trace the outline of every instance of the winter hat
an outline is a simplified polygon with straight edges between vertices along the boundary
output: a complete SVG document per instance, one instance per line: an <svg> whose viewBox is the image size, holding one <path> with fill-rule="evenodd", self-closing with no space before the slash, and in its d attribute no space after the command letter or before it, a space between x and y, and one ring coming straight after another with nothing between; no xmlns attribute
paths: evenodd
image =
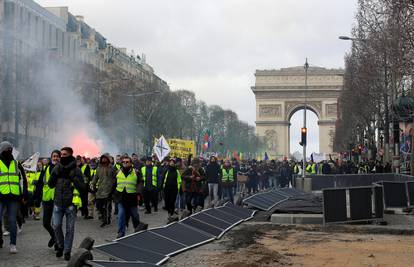
<svg viewBox="0 0 414 267"><path fill-rule="evenodd" d="M13 146L10 142L6 141L4 141L0 143L0 154L6 150L11 149L9 148L13 148Z"/></svg>

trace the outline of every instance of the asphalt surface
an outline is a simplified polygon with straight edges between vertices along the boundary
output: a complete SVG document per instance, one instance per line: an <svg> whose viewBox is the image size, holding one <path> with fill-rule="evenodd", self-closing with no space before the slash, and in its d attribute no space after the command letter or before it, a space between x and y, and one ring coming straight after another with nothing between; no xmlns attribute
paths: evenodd
<svg viewBox="0 0 414 267"><path fill-rule="evenodd" d="M27 219L22 231L17 237L17 245L18 253L13 255L9 253L9 236L3 237L4 243L3 248L0 249L0 267L23 267L66 266L67 262L60 258L56 258L53 248L48 248L47 245L49 238L47 231L43 228L41 220L35 221L31 219ZM86 220L81 216L79 211L75 224L75 232L74 243L72 253L73 254L78 246L86 236L92 237L95 241L95 245L106 243L110 240L115 239L117 234L117 224L113 216L111 225L101 228L97 216L92 220ZM156 213L148 214L144 214L144 210L140 209L139 213L142 222L148 223L150 228L161 226L166 224L167 216L167 212L161 209ZM108 259L108 257L93 251L94 259ZM133 229L128 229L127 234L133 233ZM62 229L65 233L65 224Z"/></svg>

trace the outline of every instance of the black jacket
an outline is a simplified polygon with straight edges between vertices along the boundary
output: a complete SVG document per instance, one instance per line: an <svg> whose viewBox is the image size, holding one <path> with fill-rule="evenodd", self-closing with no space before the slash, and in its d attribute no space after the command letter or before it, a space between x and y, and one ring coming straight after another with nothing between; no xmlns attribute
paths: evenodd
<svg viewBox="0 0 414 267"><path fill-rule="evenodd" d="M175 167L168 166L168 168L165 172L164 174L165 180L163 184L165 183L164 189L168 191L178 191L177 176L177 168ZM167 174L168 171L168 176Z"/></svg>
<svg viewBox="0 0 414 267"><path fill-rule="evenodd" d="M81 171L76 165L76 161L74 157L70 157L70 161L65 165L58 163L53 169L48 184L50 188L55 188L54 203L56 206L65 208L72 205L73 191L75 187L79 192L81 194L86 191L86 185L85 185Z"/></svg>
<svg viewBox="0 0 414 267"><path fill-rule="evenodd" d="M216 162L213 163L211 162L207 165L206 170L206 174L207 182L210 183L219 183L220 179L221 170L220 165Z"/></svg>

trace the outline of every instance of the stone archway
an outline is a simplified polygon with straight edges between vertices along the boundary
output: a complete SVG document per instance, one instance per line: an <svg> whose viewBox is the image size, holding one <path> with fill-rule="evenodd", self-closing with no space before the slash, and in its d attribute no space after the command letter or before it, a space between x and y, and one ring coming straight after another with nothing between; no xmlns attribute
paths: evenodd
<svg viewBox="0 0 414 267"><path fill-rule="evenodd" d="M306 106L316 114L318 118L319 132L319 151L322 153L333 153L333 138L335 131L335 123L338 117L337 110L337 101L343 86L343 69L328 69L317 67L310 67L308 70L308 88L305 87L305 72L303 67L302 67L283 68L279 70L257 70L255 74L256 78L255 86L251 88L255 95L256 101L256 130L259 136L263 136L267 144L267 152L271 158L281 158L290 154L289 137L290 117L298 110L303 108L306 100Z"/></svg>

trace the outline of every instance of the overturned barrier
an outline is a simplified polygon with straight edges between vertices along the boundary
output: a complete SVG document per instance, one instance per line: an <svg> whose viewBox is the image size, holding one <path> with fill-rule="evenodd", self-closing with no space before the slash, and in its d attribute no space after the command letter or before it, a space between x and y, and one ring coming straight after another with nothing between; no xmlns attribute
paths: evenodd
<svg viewBox="0 0 414 267"><path fill-rule="evenodd" d="M94 247L95 250L107 255L118 261L96 261L92 263L98 266L108 267L117 266L131 266L131 264L137 264L137 266L146 266L159 265L167 261L169 257L197 246L201 245L219 238L233 227L242 222L253 218L255 211L236 206L232 204L228 203L223 206L215 208L203 210L177 222L169 224L163 227L154 228L129 235L125 237L117 239L112 242Z"/></svg>
<svg viewBox="0 0 414 267"><path fill-rule="evenodd" d="M288 200L293 197L303 196L308 194L304 192L293 188L277 188L279 189L274 189L264 192L253 195L243 199L243 204L261 210L265 211L269 211L277 205L282 203Z"/></svg>

